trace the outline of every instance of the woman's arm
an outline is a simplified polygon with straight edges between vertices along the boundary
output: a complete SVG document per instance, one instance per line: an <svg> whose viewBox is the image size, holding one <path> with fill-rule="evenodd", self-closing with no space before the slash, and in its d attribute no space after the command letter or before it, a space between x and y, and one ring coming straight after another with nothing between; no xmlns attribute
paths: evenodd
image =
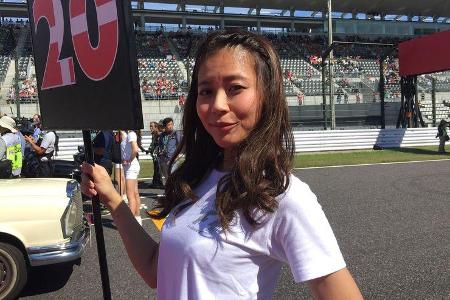
<svg viewBox="0 0 450 300"><path fill-rule="evenodd" d="M347 268L345 268L338 271L325 276L308 281L308 285L310 289L312 295L315 300L336 300L340 299L351 300L358 300L363 299L362 295L360 291L350 273Z"/></svg>
<svg viewBox="0 0 450 300"><path fill-rule="evenodd" d="M92 166L84 162L82 169L83 173L82 184L82 192L86 195L90 197L98 194L101 202L105 204L111 212L115 223L124 244L129 257L134 267L145 281L151 288L156 288L157 278L157 264L158 260L159 244L148 235L142 227L138 224L130 210L115 189L108 174L104 168L98 165Z"/></svg>
<svg viewBox="0 0 450 300"><path fill-rule="evenodd" d="M148 235L143 228L143 227L138 224L134 216L126 204L116 192L116 196L120 197L120 202L114 204L114 206L107 206L110 210L115 223L123 242L129 257L134 267L147 284L152 288L156 288L157 282L157 268L158 260L159 244Z"/></svg>
<svg viewBox="0 0 450 300"><path fill-rule="evenodd" d="M134 159L138 155L139 149L138 145L136 141L132 141L130 142L131 144L131 155L129 160L130 164Z"/></svg>

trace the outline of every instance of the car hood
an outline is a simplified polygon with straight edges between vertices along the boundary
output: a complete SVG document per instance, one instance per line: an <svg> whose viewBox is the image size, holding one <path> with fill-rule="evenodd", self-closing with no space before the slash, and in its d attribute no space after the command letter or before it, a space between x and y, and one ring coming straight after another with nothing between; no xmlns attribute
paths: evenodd
<svg viewBox="0 0 450 300"><path fill-rule="evenodd" d="M47 197L58 196L63 198L67 197L66 191L67 183L71 180L62 178L21 178L19 179L0 179L0 199L6 199L10 197Z"/></svg>

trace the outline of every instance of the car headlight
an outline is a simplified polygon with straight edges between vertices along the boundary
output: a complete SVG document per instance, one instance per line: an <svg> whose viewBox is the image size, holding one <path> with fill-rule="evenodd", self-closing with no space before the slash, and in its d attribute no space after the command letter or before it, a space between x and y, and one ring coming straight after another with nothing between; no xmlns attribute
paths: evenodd
<svg viewBox="0 0 450 300"><path fill-rule="evenodd" d="M76 223L77 211L76 205L73 204L75 203L71 200L63 215L62 220L62 226L64 238L68 238L72 236L74 229Z"/></svg>
<svg viewBox="0 0 450 300"><path fill-rule="evenodd" d="M69 199L69 203L64 212L61 219L61 225L63 233L64 238L70 238L74 232L74 229L77 223L77 219L78 209L76 201L76 197L79 192L79 184L75 181L68 181L66 188L66 194Z"/></svg>

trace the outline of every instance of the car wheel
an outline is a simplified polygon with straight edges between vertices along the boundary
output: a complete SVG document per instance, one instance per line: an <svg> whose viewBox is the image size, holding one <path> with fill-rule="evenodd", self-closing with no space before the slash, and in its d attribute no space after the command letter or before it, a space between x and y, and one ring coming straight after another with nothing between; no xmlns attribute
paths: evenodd
<svg viewBox="0 0 450 300"><path fill-rule="evenodd" d="M23 253L19 249L12 245L3 243L0 243L0 299L15 299L19 294L26 283L27 279L27 265Z"/></svg>

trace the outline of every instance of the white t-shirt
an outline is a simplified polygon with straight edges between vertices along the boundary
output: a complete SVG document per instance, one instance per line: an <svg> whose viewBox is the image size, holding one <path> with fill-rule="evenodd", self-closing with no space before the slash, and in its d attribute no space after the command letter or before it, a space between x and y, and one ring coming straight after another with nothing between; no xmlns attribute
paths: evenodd
<svg viewBox="0 0 450 300"><path fill-rule="evenodd" d="M290 176L290 185L286 192L278 197L279 207L273 214L266 214L264 223L255 229L248 223L242 213L237 213L229 232L225 234L219 224L214 204L217 182L225 174L214 169L206 180L194 191L200 200L179 212L175 218L170 213L164 224L161 234L158 263L157 294L159 300L194 299L271 299L283 262L289 265L296 282L306 281L332 273L346 267L345 263L332 230L316 197L307 185L294 176Z"/></svg>
<svg viewBox="0 0 450 300"><path fill-rule="evenodd" d="M137 142L137 136L135 132L134 131L130 131L127 133L122 131L121 148L122 161L127 160L125 161L129 161L131 157L132 151L131 141L132 142Z"/></svg>
<svg viewBox="0 0 450 300"><path fill-rule="evenodd" d="M45 154L51 153L51 152L55 150L55 146L56 138L55 133L52 131L45 133L41 143L40 146L42 148L46 149ZM43 161L45 161L49 159L45 156L40 159Z"/></svg>

